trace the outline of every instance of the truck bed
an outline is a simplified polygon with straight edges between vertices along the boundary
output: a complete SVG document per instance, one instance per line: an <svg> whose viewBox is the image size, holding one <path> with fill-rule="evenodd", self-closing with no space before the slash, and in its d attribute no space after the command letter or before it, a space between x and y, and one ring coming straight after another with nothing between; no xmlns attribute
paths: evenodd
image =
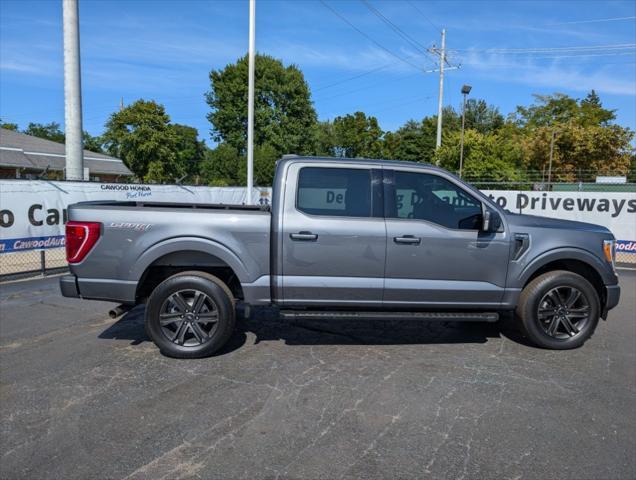
<svg viewBox="0 0 636 480"><path fill-rule="evenodd" d="M188 264L204 270L228 264L244 284L250 285L258 281L259 289L269 295L270 253L270 232L271 216L269 207L220 204L199 204L127 201L92 201L73 204L68 206L68 217L70 221L97 222L101 223L101 237L86 257L79 263L70 265L70 271L78 277L78 284L81 295L87 298L98 298L131 303L135 301L136 285L150 267L170 268Z"/></svg>
<svg viewBox="0 0 636 480"><path fill-rule="evenodd" d="M154 202L132 201L99 200L97 201L89 201L76 203L72 206L91 207L91 206L122 207L149 208L191 209L233 210L260 211L270 211L270 205L264 205L227 204L190 203L168 202Z"/></svg>

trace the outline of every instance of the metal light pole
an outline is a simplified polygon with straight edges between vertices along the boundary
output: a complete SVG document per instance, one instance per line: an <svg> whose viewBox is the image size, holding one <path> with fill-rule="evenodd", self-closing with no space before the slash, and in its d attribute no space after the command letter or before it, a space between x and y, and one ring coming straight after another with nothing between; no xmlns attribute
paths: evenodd
<svg viewBox="0 0 636 480"><path fill-rule="evenodd" d="M79 32L79 23L78 0L63 0L63 30L65 113L65 144L66 180L84 180L83 155L82 111L81 90L80 51Z"/></svg>
<svg viewBox="0 0 636 480"><path fill-rule="evenodd" d="M247 181L246 204L252 204L253 176L253 153L254 131L254 107L255 59L255 0L249 0L249 37L248 60L248 120L247 143Z"/></svg>
<svg viewBox="0 0 636 480"><path fill-rule="evenodd" d="M472 87L469 85L463 85L461 91L463 95L462 121L460 139L460 156L459 173L459 177L462 178L463 161L464 147L464 136L465 124L466 102L467 96L470 92Z"/></svg>

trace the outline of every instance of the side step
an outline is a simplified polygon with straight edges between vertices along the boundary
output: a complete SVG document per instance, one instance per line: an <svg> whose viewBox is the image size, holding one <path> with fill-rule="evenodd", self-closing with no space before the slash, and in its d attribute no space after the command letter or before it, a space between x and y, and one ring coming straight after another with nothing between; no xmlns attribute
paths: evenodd
<svg viewBox="0 0 636 480"><path fill-rule="evenodd" d="M281 318L288 319L317 319L332 320L336 319L341 320L355 319L384 320L408 320L431 321L456 321L479 322L495 322L499 320L499 313L495 312L410 312L398 311L394 312L374 311L323 311L301 310L281 310L280 313Z"/></svg>

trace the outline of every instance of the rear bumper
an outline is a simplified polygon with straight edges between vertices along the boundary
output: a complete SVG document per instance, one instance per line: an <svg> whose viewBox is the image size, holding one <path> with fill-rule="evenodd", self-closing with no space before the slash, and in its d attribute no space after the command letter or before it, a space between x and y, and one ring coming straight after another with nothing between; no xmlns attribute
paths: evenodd
<svg viewBox="0 0 636 480"><path fill-rule="evenodd" d="M61 293L65 297L78 298L80 297L78 288L77 283L77 278L73 275L62 275L59 280Z"/></svg>
<svg viewBox="0 0 636 480"><path fill-rule="evenodd" d="M620 285L605 285L605 304L603 309L602 316L605 319L607 316L608 311L617 306L619 302L620 298Z"/></svg>
<svg viewBox="0 0 636 480"><path fill-rule="evenodd" d="M109 301L127 304L135 304L135 299L137 282L131 281L125 281L97 279L88 279L78 278L74 275L65 275L60 278L60 288L61 292L64 297L78 298Z"/></svg>

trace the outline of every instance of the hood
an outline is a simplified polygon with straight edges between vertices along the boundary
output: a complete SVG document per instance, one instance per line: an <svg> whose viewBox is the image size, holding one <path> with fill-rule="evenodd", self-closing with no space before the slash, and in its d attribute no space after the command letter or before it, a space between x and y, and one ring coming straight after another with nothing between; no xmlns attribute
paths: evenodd
<svg viewBox="0 0 636 480"><path fill-rule="evenodd" d="M589 223L553 218L522 214L515 214L506 210L506 218L511 225L522 227L539 228L562 229L573 231L580 231L600 233L612 235L609 229L603 226Z"/></svg>

